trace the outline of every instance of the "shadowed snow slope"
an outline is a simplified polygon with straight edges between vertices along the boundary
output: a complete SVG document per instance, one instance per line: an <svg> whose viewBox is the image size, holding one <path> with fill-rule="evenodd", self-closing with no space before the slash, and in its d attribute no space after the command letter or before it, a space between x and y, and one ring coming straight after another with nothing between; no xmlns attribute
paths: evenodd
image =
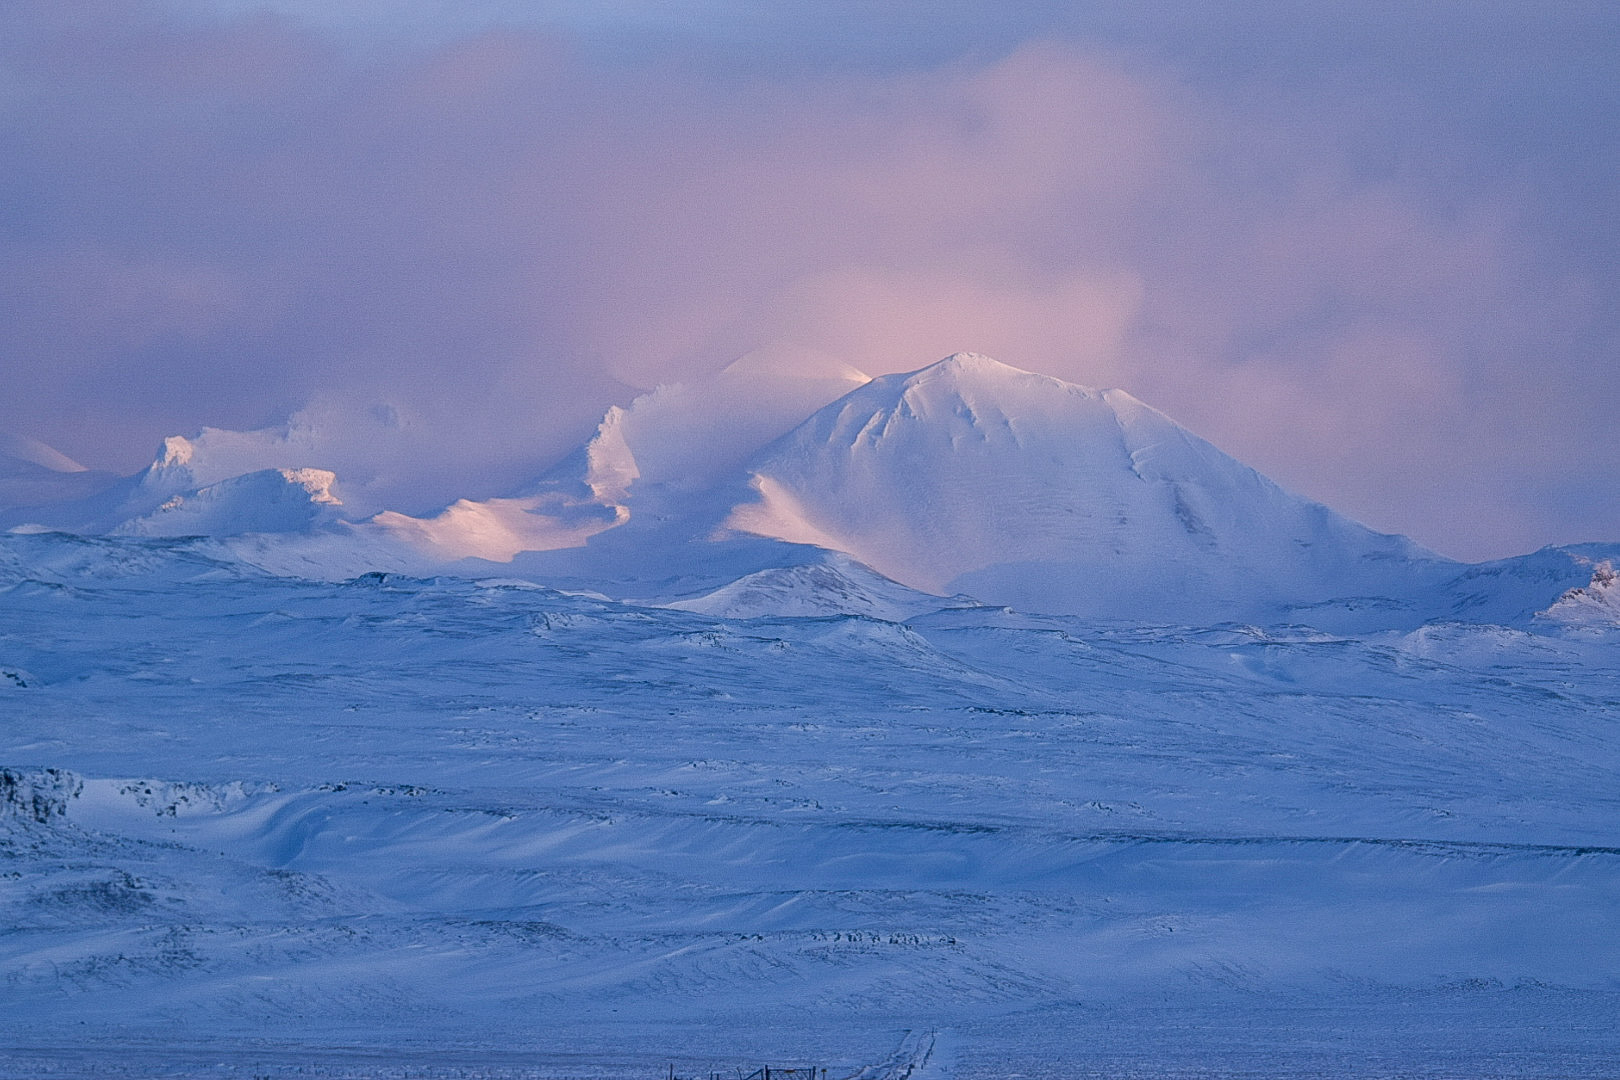
<svg viewBox="0 0 1620 1080"><path fill-rule="evenodd" d="M1451 565L1400 537L1377 534L1317 504L1296 497L1120 390L1098 391L1022 371L975 354L958 354L918 372L879 378L826 407L762 453L751 465L758 501L736 507L728 522L734 529L843 551L898 582L934 592L959 592L1032 610L1128 616L1231 617L1274 606L1384 590Z"/></svg>

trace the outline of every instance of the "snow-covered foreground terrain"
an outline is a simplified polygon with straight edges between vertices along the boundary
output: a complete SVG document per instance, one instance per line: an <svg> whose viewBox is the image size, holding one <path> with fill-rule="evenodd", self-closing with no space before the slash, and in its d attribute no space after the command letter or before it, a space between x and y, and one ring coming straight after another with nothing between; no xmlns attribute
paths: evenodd
<svg viewBox="0 0 1620 1080"><path fill-rule="evenodd" d="M1530 618L1559 596L1559 555L1471 572L1447 603L1525 611L1513 626L1445 621L1344 635L1295 626L1133 627L872 591L886 618L832 614L853 578L811 568L788 572L789 605L729 594L672 607L559 593L522 580L367 576L335 583L269 576L233 560L217 541L0 536L0 1076L664 1076L818 1064L835 1077L1614 1076L1620 1062L1620 649L1601 579L1567 602L1580 619Z"/></svg>

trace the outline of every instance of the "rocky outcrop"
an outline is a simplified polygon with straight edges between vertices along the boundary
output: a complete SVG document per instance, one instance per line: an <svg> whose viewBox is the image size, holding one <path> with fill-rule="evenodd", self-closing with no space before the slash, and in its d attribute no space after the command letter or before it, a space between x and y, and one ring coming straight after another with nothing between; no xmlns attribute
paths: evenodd
<svg viewBox="0 0 1620 1080"><path fill-rule="evenodd" d="M51 768L28 770L0 767L0 820L15 818L44 824L66 815L68 803L82 791L82 780L75 774L65 770Z"/></svg>

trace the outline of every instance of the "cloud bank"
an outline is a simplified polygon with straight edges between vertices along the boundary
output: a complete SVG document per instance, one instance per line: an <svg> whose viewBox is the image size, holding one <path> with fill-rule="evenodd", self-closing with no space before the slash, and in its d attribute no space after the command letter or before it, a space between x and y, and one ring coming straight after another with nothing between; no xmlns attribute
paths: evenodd
<svg viewBox="0 0 1620 1080"><path fill-rule="evenodd" d="M288 428L316 460L409 513L513 490L593 432L605 408L660 384L701 378L760 348L804 350L880 375L966 349L1091 385L1121 385L1294 489L1462 558L1507 554L1552 542L1620 535L1613 485L1620 443L1604 393L1616 346L1616 136L1591 117L1615 80L1568 70L1616 33L1601 9L1542 17L1511 5L1459 8L1453 21L1328 8L1310 25L1266 6L1169 18L1079 17L1059 4L1010 15L959 3L931 22L882 6L812 20L797 6L705 7L678 26L645 7L494 6L323 5L20 0L0 16L0 359L6 373L0 428L40 438L93 468L135 469L164 435L214 428ZM1423 57L1437 47L1454 59L1438 74Z"/></svg>

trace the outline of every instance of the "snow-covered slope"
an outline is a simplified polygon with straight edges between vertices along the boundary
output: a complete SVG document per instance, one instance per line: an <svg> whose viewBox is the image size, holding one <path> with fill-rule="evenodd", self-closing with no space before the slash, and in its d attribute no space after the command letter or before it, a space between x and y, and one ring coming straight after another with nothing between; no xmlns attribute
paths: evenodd
<svg viewBox="0 0 1620 1080"><path fill-rule="evenodd" d="M1400 537L1377 534L1314 503L1295 497L1120 390L1098 391L1022 371L974 354L958 354L918 372L876 379L817 413L750 463L757 501L736 506L727 524L742 531L843 551L895 581L933 592L960 592L1029 610L1149 618L1248 618L1277 606L1387 590L1429 574L1444 561Z"/></svg>
<svg viewBox="0 0 1620 1080"><path fill-rule="evenodd" d="M842 554L832 553L808 563L758 570L700 596L668 602L661 606L725 618L792 617L823 617L839 615L858 615L898 622L943 607L974 603L966 598L945 599L902 586Z"/></svg>
<svg viewBox="0 0 1620 1080"><path fill-rule="evenodd" d="M0 1080L47 1075L392 1078L711 1076L818 1063L826 1080L1000 1080L1009 1077L1611 1077L1620 1054L1615 897L1620 889L1620 545L1582 545L1463 567L1294 497L1137 401L960 355L917 372L869 381L834 366L795 384L758 357L703 387L666 387L609 413L589 444L514 498L459 502L438 516L346 521L322 462L266 464L255 433L169 440L149 470L54 510L61 526L115 535L0 534ZM15 469L62 475L63 461L24 444Z"/></svg>

